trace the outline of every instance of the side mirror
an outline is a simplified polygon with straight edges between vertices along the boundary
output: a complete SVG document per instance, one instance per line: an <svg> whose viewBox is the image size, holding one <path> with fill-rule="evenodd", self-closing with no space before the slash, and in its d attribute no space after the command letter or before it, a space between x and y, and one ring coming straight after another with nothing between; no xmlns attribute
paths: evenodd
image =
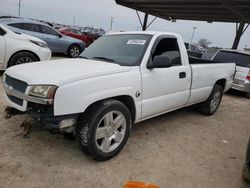
<svg viewBox="0 0 250 188"><path fill-rule="evenodd" d="M151 64L150 62L147 66L148 69L159 68L168 68L172 66L172 62L170 58L166 56L160 55L156 56L155 56L151 62Z"/></svg>
<svg viewBox="0 0 250 188"><path fill-rule="evenodd" d="M58 38L62 38L64 36L62 34L58 34Z"/></svg>

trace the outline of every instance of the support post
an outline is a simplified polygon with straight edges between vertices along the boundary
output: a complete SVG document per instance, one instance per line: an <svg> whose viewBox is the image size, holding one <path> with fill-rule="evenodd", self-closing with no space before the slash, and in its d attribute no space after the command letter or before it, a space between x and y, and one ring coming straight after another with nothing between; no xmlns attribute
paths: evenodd
<svg viewBox="0 0 250 188"><path fill-rule="evenodd" d="M147 28L148 15L149 14L145 13L144 20L142 28L142 29L144 32Z"/></svg>
<svg viewBox="0 0 250 188"><path fill-rule="evenodd" d="M232 48L233 49L237 49L242 35L243 35L244 31L245 22L243 19L240 23L238 28L237 29L236 34Z"/></svg>

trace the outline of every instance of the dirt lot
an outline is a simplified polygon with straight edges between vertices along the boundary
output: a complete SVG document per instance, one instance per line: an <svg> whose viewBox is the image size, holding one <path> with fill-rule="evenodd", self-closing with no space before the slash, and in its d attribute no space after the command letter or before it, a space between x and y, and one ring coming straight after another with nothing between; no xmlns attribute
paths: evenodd
<svg viewBox="0 0 250 188"><path fill-rule="evenodd" d="M121 188L124 183L129 180L136 180L150 182L160 185L163 188L175 187L180 188L186 187L219 188L242 188L249 187L249 184L243 181L241 177L241 171L243 166L246 147L247 142L250 135L250 100L243 97L236 93L226 94L218 111L214 116L208 117L204 116L189 108L173 112L144 122L134 126L132 133L127 144L118 156L111 160L106 162L97 162L90 159L83 155L73 140L66 139L62 135L52 134L34 125L30 138L25 139L21 136L17 136L20 132L19 126L26 116L18 116L8 120L3 119L3 112L5 104L2 94L2 82L0 85L0 152L0 187L66 187ZM225 139L228 143L223 142Z"/></svg>

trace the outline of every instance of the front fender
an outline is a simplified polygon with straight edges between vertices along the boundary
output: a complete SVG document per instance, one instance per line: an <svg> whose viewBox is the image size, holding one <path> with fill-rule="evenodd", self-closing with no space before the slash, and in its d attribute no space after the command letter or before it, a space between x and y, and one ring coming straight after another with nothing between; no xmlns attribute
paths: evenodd
<svg viewBox="0 0 250 188"><path fill-rule="evenodd" d="M126 72L117 74L114 74L97 77L81 80L76 82L72 82L59 87L56 92L55 96L54 107L54 115L56 116L61 115L65 115L79 113L83 113L86 109L89 106L95 102L109 98L126 95L132 97L135 103L136 108L140 109L141 100L141 96L137 98L135 95L137 91L141 92L141 78L139 73L136 69L135 71ZM137 111L140 113L140 110Z"/></svg>

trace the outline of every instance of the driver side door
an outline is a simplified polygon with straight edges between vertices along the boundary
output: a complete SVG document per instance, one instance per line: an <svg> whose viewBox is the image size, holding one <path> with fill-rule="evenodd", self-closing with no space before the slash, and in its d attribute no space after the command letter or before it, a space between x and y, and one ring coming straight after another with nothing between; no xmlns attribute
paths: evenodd
<svg viewBox="0 0 250 188"><path fill-rule="evenodd" d="M40 28L44 38L46 39L43 39L47 42L48 46L52 51L53 52L63 52L63 53L67 51L67 46L68 48L67 42L64 41L62 36L57 32L48 26L42 25L40 25Z"/></svg>
<svg viewBox="0 0 250 188"><path fill-rule="evenodd" d="M178 42L176 38L171 36L160 36L156 41L151 53L152 54L149 61L152 61L155 56L164 55L168 56L173 63L171 67L165 68L142 69L142 119L144 119L169 111L182 107L187 103L189 96L190 92L191 76L191 70L189 66L185 66L181 59L181 54L179 48Z"/></svg>

